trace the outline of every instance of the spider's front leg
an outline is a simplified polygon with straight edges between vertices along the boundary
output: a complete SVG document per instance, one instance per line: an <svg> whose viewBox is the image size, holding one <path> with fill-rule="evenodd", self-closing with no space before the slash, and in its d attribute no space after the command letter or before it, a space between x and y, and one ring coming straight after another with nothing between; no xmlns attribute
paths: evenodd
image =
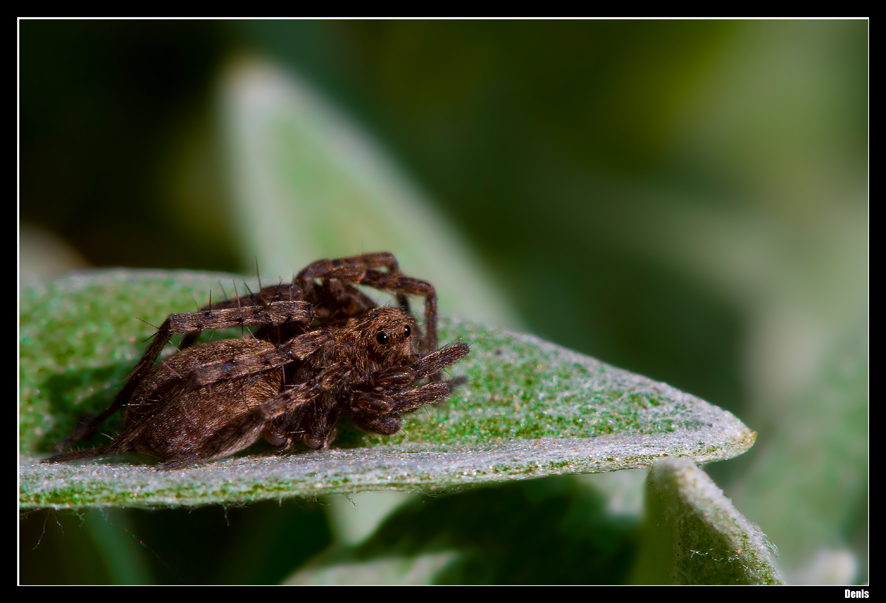
<svg viewBox="0 0 886 603"><path fill-rule="evenodd" d="M401 426L400 414L412 412L426 405L434 403L446 398L461 381L455 380L446 382L436 381L417 387L409 387L420 379L437 375L444 368L469 355L469 345L460 342L452 344L424 357L409 367L394 367L378 371L370 377L369 382L354 392L346 413L356 425L365 431L388 435L398 432Z"/></svg>
<svg viewBox="0 0 886 603"><path fill-rule="evenodd" d="M346 413L356 426L367 432L390 435L399 431L402 425L401 414L412 412L422 407L439 401L446 398L451 393L452 388L449 382L433 382L422 386L396 393L381 393L361 392L356 395Z"/></svg>
<svg viewBox="0 0 886 603"><path fill-rule="evenodd" d="M445 368L457 362L468 355L470 352L469 344L462 342L459 342L449 345L423 357L412 365L412 370L415 370L416 378L420 378L437 374Z"/></svg>
<svg viewBox="0 0 886 603"><path fill-rule="evenodd" d="M174 334L197 332L212 329L228 328L243 325L278 325L291 322L302 324L306 329L313 317L311 305L301 301L280 301L261 306L251 306L175 314L169 316L154 335L153 341L135 367L123 387L118 393L110 406L98 416L84 415L79 419L74 431L58 448L60 451L69 448L74 442L84 439L91 439L100 424L127 403L136 389L150 371L163 349Z"/></svg>

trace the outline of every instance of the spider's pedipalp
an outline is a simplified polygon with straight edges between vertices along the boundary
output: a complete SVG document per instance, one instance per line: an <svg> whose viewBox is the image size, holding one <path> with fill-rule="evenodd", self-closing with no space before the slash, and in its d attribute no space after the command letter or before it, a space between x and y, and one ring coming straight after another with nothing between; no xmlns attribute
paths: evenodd
<svg viewBox="0 0 886 603"><path fill-rule="evenodd" d="M428 376L438 373L444 368L451 365L465 357L469 354L470 348L466 343L458 342L445 347L425 356L412 366L417 378Z"/></svg>

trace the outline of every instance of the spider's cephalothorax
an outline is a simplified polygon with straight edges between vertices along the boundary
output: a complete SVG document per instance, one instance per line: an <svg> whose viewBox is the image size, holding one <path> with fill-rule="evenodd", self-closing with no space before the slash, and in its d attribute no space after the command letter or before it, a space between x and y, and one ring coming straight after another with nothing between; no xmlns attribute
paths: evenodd
<svg viewBox="0 0 886 603"><path fill-rule="evenodd" d="M469 354L468 344L456 343L437 350L436 297L432 284L402 275L392 253L375 253L339 259L315 261L299 273L291 284L265 287L257 293L212 304L195 313L170 314L110 407L98 417L85 416L65 445L92 436L100 423L124 405L127 409L124 427L112 444L104 448L66 453L45 459L50 462L84 458L125 451L137 451L162 459L164 469L228 456L247 447L261 438L286 451L302 443L313 449L328 447L335 437L338 420L345 416L364 431L391 435L401 428L401 415L448 397L454 383L441 381L441 371ZM201 330L253 325L260 328L245 337L194 345ZM378 307L356 287L360 284L394 293L400 307ZM407 303L407 294L425 297L425 332L423 337ZM174 333L184 333L179 352L154 365L161 352Z"/></svg>

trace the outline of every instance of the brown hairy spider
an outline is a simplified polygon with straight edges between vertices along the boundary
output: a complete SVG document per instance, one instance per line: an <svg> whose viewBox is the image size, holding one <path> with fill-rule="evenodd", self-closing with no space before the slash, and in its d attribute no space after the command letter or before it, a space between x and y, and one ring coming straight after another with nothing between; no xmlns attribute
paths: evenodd
<svg viewBox="0 0 886 603"><path fill-rule="evenodd" d="M469 354L468 344L456 343L437 350L437 315L435 290L431 284L402 274L392 253L383 252L314 262L299 272L291 284L265 287L257 293L213 303L194 313L171 314L156 332L155 338L108 409L96 417L85 415L63 448L77 440L91 438L101 422L126 405L125 427L108 447L54 455L43 462L67 461L134 450L166 461L159 468L171 468L226 457L252 445L261 437L283 451L302 443L313 449L327 448L334 439L339 418L347 417L363 431L389 435L401 429L401 415L448 397L457 381L441 381L441 371ZM194 345L201 331L239 326L259 326L251 336ZM399 308L380 307L354 286L360 284L389 292L397 297ZM423 338L407 303L408 294L425 297L425 333ZM154 365L161 352L175 333L184 333L179 352Z"/></svg>

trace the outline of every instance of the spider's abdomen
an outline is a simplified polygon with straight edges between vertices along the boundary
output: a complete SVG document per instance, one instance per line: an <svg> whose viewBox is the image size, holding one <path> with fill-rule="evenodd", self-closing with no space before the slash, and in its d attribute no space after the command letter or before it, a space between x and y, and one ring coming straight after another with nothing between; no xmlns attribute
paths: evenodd
<svg viewBox="0 0 886 603"><path fill-rule="evenodd" d="M274 345L262 340L222 340L188 349L170 357L154 368L136 390L128 407L125 427L114 446L120 450L135 450L165 460L193 457L206 460L227 456L248 447L258 439L268 419L264 410L266 403L278 394L281 388L282 370L270 370L226 380L220 380L199 386L200 371L219 364L219 359L258 358L262 352L274 352Z"/></svg>

